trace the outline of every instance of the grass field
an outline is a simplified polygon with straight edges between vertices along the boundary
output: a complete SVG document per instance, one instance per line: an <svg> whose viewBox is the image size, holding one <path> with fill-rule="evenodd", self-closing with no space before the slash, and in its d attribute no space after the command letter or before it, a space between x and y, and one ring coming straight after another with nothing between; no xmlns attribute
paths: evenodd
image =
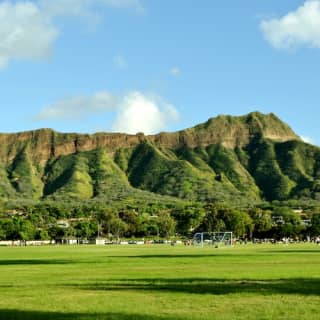
<svg viewBox="0 0 320 320"><path fill-rule="evenodd" d="M120 247L78 246L34 247L0 248L0 320L26 320L53 319L58 320L83 319L135 319L139 320L152 319L202 319L320 319L320 247L310 245L250 245L223 249L170 246L124 246Z"/></svg>

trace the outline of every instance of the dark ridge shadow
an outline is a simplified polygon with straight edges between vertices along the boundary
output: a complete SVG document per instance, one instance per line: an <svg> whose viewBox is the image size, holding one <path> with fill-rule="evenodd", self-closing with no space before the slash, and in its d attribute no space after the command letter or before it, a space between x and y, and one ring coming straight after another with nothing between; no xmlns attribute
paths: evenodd
<svg viewBox="0 0 320 320"><path fill-rule="evenodd" d="M5 309L0 311L0 319L7 320L152 320L150 319L159 320L182 320L182 318L170 316L147 315L137 314L115 313L99 313L95 314L73 313L45 312L39 311L31 311L15 310Z"/></svg>
<svg viewBox="0 0 320 320"><path fill-rule="evenodd" d="M34 259L21 259L1 260L0 258L0 266L11 265L54 265L65 264L69 264L74 263L70 260L57 260L51 259L53 260Z"/></svg>
<svg viewBox="0 0 320 320"><path fill-rule="evenodd" d="M73 288L83 290L120 291L128 291L126 290L153 292L160 291L180 293L223 295L237 293L243 293L263 295L284 294L295 294L309 296L320 296L320 279L287 279L265 280L232 280L210 279L131 279L129 280L114 280L105 282L80 285L69 285Z"/></svg>

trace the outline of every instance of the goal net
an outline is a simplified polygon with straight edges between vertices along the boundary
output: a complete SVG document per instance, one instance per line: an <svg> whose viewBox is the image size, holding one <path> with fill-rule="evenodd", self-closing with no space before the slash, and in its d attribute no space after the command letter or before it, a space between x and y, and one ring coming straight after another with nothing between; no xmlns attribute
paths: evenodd
<svg viewBox="0 0 320 320"><path fill-rule="evenodd" d="M231 232L202 232L200 233L196 233L193 238L193 242L192 240L193 245L198 246L204 247L205 246L213 246L217 248L220 247L228 246L232 246L233 242L233 233Z"/></svg>

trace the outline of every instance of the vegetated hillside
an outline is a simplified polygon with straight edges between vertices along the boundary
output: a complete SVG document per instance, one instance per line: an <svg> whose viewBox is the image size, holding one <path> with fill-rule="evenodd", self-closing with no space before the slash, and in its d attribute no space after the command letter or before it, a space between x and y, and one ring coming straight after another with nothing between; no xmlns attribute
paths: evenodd
<svg viewBox="0 0 320 320"><path fill-rule="evenodd" d="M7 199L19 198L28 199L98 199L102 201L116 201L126 198L153 198L159 201L168 201L178 198L186 200L199 201L257 202L262 199L271 200L284 200L294 198L307 198L320 199L320 149L304 142L285 124L273 114L266 115L256 112L241 117L221 116L210 119L205 123L192 128L173 133L161 133L153 136L99 133L92 135L58 133L49 129L13 134L0 134L0 198Z"/></svg>

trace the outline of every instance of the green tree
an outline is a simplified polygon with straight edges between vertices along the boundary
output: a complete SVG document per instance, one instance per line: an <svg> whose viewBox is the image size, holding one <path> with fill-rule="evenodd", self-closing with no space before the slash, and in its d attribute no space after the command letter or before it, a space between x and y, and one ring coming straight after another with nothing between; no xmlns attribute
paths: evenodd
<svg viewBox="0 0 320 320"><path fill-rule="evenodd" d="M177 223L176 228L177 232L182 235L187 235L191 232L197 228L198 228L202 221L205 214L204 208L199 205L187 205L185 206L176 208L172 210L172 215Z"/></svg>
<svg viewBox="0 0 320 320"><path fill-rule="evenodd" d="M35 237L36 240L49 240L50 238L48 231L49 230L41 229L39 230L37 230Z"/></svg>
<svg viewBox="0 0 320 320"><path fill-rule="evenodd" d="M225 212L225 222L227 229L232 231L235 235L237 237L249 237L251 238L254 226L253 222L251 218L247 213L233 209L229 209L229 210Z"/></svg>
<svg viewBox="0 0 320 320"><path fill-rule="evenodd" d="M19 240L35 240L36 230L34 226L31 221L27 220L23 220L19 222Z"/></svg>
<svg viewBox="0 0 320 320"><path fill-rule="evenodd" d="M158 227L159 235L162 237L169 238L175 234L175 230L176 224L175 220L173 219L168 211L161 211L160 213L159 211L158 222Z"/></svg>
<svg viewBox="0 0 320 320"><path fill-rule="evenodd" d="M203 232L210 231L208 232L219 231L226 231L226 226L224 220L223 208L222 208L215 204L211 203L208 204L204 206L205 215L200 226L198 228L199 231Z"/></svg>
<svg viewBox="0 0 320 320"><path fill-rule="evenodd" d="M7 236L7 230L5 221L1 220L0 221L0 240L6 240Z"/></svg>
<svg viewBox="0 0 320 320"><path fill-rule="evenodd" d="M74 225L75 235L76 237L82 239L89 239L93 237L96 234L97 230L97 224L87 221L81 222L83 221L76 223L75 227Z"/></svg>
<svg viewBox="0 0 320 320"><path fill-rule="evenodd" d="M311 229L310 227L311 235L314 236L319 236L320 234L320 213L316 213L318 214L314 214L311 219Z"/></svg>
<svg viewBox="0 0 320 320"><path fill-rule="evenodd" d="M120 211L119 216L123 222L125 222L127 226L126 230L124 234L126 237L130 237L135 236L138 234L139 234L140 228L139 224L142 222L142 219L139 219L139 215L136 211L131 209L132 210L124 210Z"/></svg>
<svg viewBox="0 0 320 320"><path fill-rule="evenodd" d="M253 233L255 237L258 237L263 236L269 231L272 229L272 222L271 211L269 210L263 210L260 208L253 208L249 213L253 221L254 227Z"/></svg>
<svg viewBox="0 0 320 320"><path fill-rule="evenodd" d="M279 221L278 222L274 228L274 236L279 238L280 237L291 237L298 236L301 232L303 229L300 216L291 209L288 207L275 207L273 211L272 215L275 221Z"/></svg>
<svg viewBox="0 0 320 320"><path fill-rule="evenodd" d="M50 239L56 240L60 240L66 237L66 229L58 227L59 226L54 225L50 227L49 226L48 232Z"/></svg>
<svg viewBox="0 0 320 320"><path fill-rule="evenodd" d="M124 234L127 229L127 224L120 219L119 217L115 216L113 220L112 219L111 229L111 233L119 240L122 235Z"/></svg>

